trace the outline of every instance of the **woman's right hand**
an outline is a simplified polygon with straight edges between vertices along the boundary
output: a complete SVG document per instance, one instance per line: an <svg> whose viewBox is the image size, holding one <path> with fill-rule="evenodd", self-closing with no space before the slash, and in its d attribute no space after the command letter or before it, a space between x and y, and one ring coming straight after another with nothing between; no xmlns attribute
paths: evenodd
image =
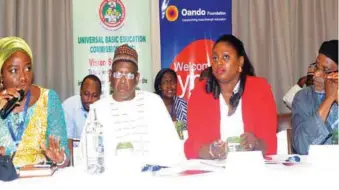
<svg viewBox="0 0 339 190"><path fill-rule="evenodd" d="M1 109L5 106L9 99L20 97L20 94L17 92L21 89L15 88L7 88L9 89L5 89L0 92L0 109ZM17 104L19 105L20 103L18 100Z"/></svg>
<svg viewBox="0 0 339 190"><path fill-rule="evenodd" d="M203 146L200 148L199 157L203 159L226 159L227 153L227 143L221 140L217 140L211 143L212 144L207 144Z"/></svg>

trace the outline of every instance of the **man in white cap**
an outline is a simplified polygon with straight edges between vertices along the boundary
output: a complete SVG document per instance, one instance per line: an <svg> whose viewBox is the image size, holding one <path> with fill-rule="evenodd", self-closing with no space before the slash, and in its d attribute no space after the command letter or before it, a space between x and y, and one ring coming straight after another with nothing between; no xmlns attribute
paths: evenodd
<svg viewBox="0 0 339 190"><path fill-rule="evenodd" d="M90 112L86 124L93 120L94 112L98 121L103 125L104 133L105 161L112 163L118 161L120 149L127 148L132 149L133 160L139 159L152 164L161 164L170 165L180 162L184 157L182 144L180 141L172 121L162 100L159 96L153 93L139 90L136 90L140 75L138 71L138 56L137 51L125 44L115 50L113 61L112 68L109 72L109 78L113 92L112 96L101 99L90 106Z"/></svg>

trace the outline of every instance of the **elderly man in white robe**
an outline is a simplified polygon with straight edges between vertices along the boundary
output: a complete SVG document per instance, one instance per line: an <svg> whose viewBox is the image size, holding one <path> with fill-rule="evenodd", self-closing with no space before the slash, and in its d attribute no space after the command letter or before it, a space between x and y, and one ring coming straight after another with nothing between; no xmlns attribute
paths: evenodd
<svg viewBox="0 0 339 190"><path fill-rule="evenodd" d="M87 126L94 118L94 111L98 121L103 125L104 137L105 164L108 170L112 169L115 170L132 161L141 164L174 165L184 160L183 147L178 135L164 104L160 97L153 93L140 90L136 90L140 75L138 71L138 56L137 51L125 44L115 50L112 67L108 74L113 92L112 96L101 99L90 106L90 112L86 122ZM84 139L87 130L83 130L82 139ZM82 145L86 143L82 140Z"/></svg>

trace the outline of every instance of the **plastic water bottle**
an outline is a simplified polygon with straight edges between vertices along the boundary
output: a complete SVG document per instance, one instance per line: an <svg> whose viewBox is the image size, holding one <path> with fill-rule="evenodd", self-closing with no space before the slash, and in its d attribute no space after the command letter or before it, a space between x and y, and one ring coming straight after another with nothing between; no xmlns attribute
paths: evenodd
<svg viewBox="0 0 339 190"><path fill-rule="evenodd" d="M104 151L103 130L103 126L97 119L96 111L94 108L94 119L87 123L86 128L86 169L88 173L93 174L99 174L104 172L105 170L104 157Z"/></svg>

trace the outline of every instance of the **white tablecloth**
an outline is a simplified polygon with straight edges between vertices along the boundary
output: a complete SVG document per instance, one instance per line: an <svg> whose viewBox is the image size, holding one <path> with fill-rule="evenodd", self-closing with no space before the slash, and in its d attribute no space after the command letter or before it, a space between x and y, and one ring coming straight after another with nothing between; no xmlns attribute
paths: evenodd
<svg viewBox="0 0 339 190"><path fill-rule="evenodd" d="M187 190L196 189L213 189L217 188L226 189L230 189L227 187L232 187L232 189L291 189L306 189L310 188L315 189L336 189L339 176L339 172L338 168L318 168L307 162L307 157L302 157L301 163L293 166L287 166L280 164L267 164L261 167L250 168L244 169L240 168L224 169L201 164L201 160L191 160L183 163L176 169L200 169L213 170L214 172L203 174L187 176L154 176L150 173L122 173L121 171L111 172L96 176L85 173L82 167L72 167L59 170L51 177L47 177L23 179L18 179L11 182L0 182L0 190L29 190L27 189L41 190L90 189L96 190L115 189L167 189L176 190L183 189ZM280 156L280 158L287 158L287 156Z"/></svg>

